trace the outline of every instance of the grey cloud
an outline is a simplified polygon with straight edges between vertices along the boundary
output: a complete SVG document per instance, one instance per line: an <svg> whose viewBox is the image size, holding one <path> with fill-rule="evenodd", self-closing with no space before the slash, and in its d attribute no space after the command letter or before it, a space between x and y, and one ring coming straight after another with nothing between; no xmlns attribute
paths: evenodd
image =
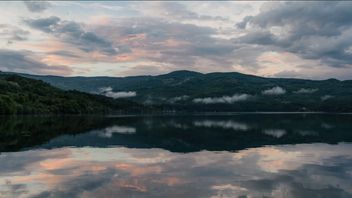
<svg viewBox="0 0 352 198"><path fill-rule="evenodd" d="M235 48L233 52L233 62L234 62L245 67L253 72L254 72L261 66L258 64L257 57L259 56L264 52L270 50L268 47L260 45L242 44L244 43L233 42L235 43Z"/></svg>
<svg viewBox="0 0 352 198"><path fill-rule="evenodd" d="M349 29L349 27L352 23L351 19L352 15L351 11L352 5L350 2L340 2L336 1L332 2L325 1L321 2L284 2L267 5L266 9L257 15L246 21L264 28L268 27L290 25L293 29L293 36L304 36L308 34L317 35L324 35L326 36L339 35L342 29Z"/></svg>
<svg viewBox="0 0 352 198"><path fill-rule="evenodd" d="M27 40L27 35L30 33L27 31L20 30L17 30L13 31L13 34L11 38L10 38L11 40L22 41Z"/></svg>
<svg viewBox="0 0 352 198"><path fill-rule="evenodd" d="M270 46L280 47L280 51L288 51L296 54L306 59L314 59L333 67L344 67L351 65L352 55L349 50L352 45L351 27L352 23L352 12L350 12L352 6L352 2L325 2L282 2L268 3L264 5L262 10L258 15L245 17L240 23L236 24L237 28L242 29L246 29L247 33L246 35L237 39L237 42L243 43L265 45L270 51ZM273 29L277 29L276 34Z"/></svg>
<svg viewBox="0 0 352 198"><path fill-rule="evenodd" d="M277 86L272 88L271 88L263 91L262 94L265 95L281 95L286 93L286 90L281 87Z"/></svg>
<svg viewBox="0 0 352 198"><path fill-rule="evenodd" d="M281 138L283 136L287 133L286 130L282 129L265 129L267 130L263 130L263 132L264 134L272 136L276 138Z"/></svg>
<svg viewBox="0 0 352 198"><path fill-rule="evenodd" d="M160 2L159 5L160 5L160 9L163 9L168 16L175 18L181 19L200 20L212 20L225 21L229 19L220 16L216 16L202 15L195 12L189 10L185 5L178 2Z"/></svg>
<svg viewBox="0 0 352 198"><path fill-rule="evenodd" d="M113 30L123 36L135 34L146 33L148 38L154 41L159 41L172 38L177 38L185 40L193 41L193 39L197 39L194 41L198 41L197 37L198 38L206 37L217 32L215 29L210 27L204 27L198 26L191 24L185 24L174 22L170 22L156 18L132 18L130 19L126 19L117 24L117 26L109 27L105 27L108 31Z"/></svg>
<svg viewBox="0 0 352 198"><path fill-rule="evenodd" d="M335 97L331 95L325 95L321 97L321 100L324 101Z"/></svg>
<svg viewBox="0 0 352 198"><path fill-rule="evenodd" d="M99 89L99 93L108 97L114 98L115 99L120 98L135 97L137 95L135 91L124 91L114 92L112 88L113 87L104 87Z"/></svg>
<svg viewBox="0 0 352 198"><path fill-rule="evenodd" d="M265 45L272 44L276 42L276 39L274 35L268 31L258 31L256 32L251 32L240 38L239 40L242 42L250 44L256 44Z"/></svg>
<svg viewBox="0 0 352 198"><path fill-rule="evenodd" d="M192 101L195 103L213 104L216 103L229 103L229 104L242 101L248 100L251 96L247 94L235 94L232 96L226 96L211 98L212 97L202 98L196 98Z"/></svg>
<svg viewBox="0 0 352 198"><path fill-rule="evenodd" d="M310 88L302 88L298 90L293 93L304 94L308 94L313 93L317 91L318 91L318 89Z"/></svg>
<svg viewBox="0 0 352 198"><path fill-rule="evenodd" d="M24 3L28 10L32 12L42 12L52 6L51 5L49 2L43 1L37 1L25 0Z"/></svg>
<svg viewBox="0 0 352 198"><path fill-rule="evenodd" d="M60 19L61 18L54 16L53 16L46 18L34 19L30 19L25 21L29 26L35 29L36 29L49 33L49 32L53 32L55 30L54 27L59 23Z"/></svg>
<svg viewBox="0 0 352 198"><path fill-rule="evenodd" d="M237 27L241 29L245 29L247 26L248 23L250 23L248 22L252 20L253 16L246 16L242 21L236 24Z"/></svg>
<svg viewBox="0 0 352 198"><path fill-rule="evenodd" d="M85 31L82 26L82 25L72 21L61 20L60 18L55 16L50 16L52 17L37 19L31 19L25 20L26 24L33 28L50 34L60 39L64 42L77 47L82 50L86 52L98 51L104 54L109 55L114 55L118 53L118 49L113 46L113 43L103 38L92 32Z"/></svg>
<svg viewBox="0 0 352 198"><path fill-rule="evenodd" d="M78 55L73 52L69 51L60 50L58 51L54 51L49 53L49 54L54 55L62 56L66 57L75 58L80 58L82 57Z"/></svg>
<svg viewBox="0 0 352 198"><path fill-rule="evenodd" d="M130 67L125 71L123 71L119 74L125 76L144 75L153 75L161 73L166 73L174 71L180 68L175 66L171 67L168 65L158 66L160 65L150 65L140 64L135 66Z"/></svg>
<svg viewBox="0 0 352 198"><path fill-rule="evenodd" d="M117 20L112 24L105 26L100 26L96 27L95 31L102 35L113 40L122 40L143 34L144 37L136 40L127 44L132 49L141 49L149 52L153 52L153 56L143 57L139 58L159 63L168 63L178 67L178 69L182 68L195 69L203 68L209 66L214 66L226 68L232 65L235 59L233 56L233 52L235 48L234 44L230 40L213 37L217 34L217 30L213 28L175 22L169 22L154 18L135 18L131 19ZM166 45L171 39L175 46ZM198 63L202 60L202 64Z"/></svg>
<svg viewBox="0 0 352 198"><path fill-rule="evenodd" d="M176 102L188 100L190 97L187 95L184 95L180 96L174 97L168 100L170 103L175 103Z"/></svg>
<svg viewBox="0 0 352 198"><path fill-rule="evenodd" d="M12 43L14 41L22 41L27 40L27 38L30 33L31 32L27 31L15 26L4 24L0 24L0 38L2 38L8 41L8 43Z"/></svg>
<svg viewBox="0 0 352 198"><path fill-rule="evenodd" d="M71 73L72 71L69 67L62 65L50 65L50 66L35 60L32 58L34 54L32 52L28 51L18 51L6 50L2 49L1 51L0 49L0 70L4 71L17 72L25 73L46 74L52 74L67 75Z"/></svg>

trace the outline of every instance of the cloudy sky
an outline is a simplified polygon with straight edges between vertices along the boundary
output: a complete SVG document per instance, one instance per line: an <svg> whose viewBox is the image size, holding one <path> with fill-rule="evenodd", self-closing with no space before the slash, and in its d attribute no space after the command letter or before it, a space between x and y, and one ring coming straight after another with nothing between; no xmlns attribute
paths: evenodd
<svg viewBox="0 0 352 198"><path fill-rule="evenodd" d="M154 1L132 2L54 2L8 2L0 1L1 16L0 21L0 70L27 73L72 76L102 76L154 75L184 69L202 72L228 72L233 71L264 76L322 79L331 78L352 79L352 2L242 2L229 1L213 2L158 2Z"/></svg>

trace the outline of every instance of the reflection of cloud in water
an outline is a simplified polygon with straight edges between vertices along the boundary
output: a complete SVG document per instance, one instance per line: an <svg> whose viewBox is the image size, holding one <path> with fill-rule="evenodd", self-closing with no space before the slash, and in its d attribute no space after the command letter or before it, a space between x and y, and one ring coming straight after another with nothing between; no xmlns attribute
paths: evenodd
<svg viewBox="0 0 352 198"><path fill-rule="evenodd" d="M303 144L301 145L275 146L247 149L236 153L228 152L213 152L205 151L185 154L173 153L159 149L98 148L67 148L47 150L39 150L0 154L0 195L8 197L112 197L117 194L121 197L236 197L240 196L259 197L352 197L352 156L351 152L352 144L329 145L325 144Z"/></svg>
<svg viewBox="0 0 352 198"><path fill-rule="evenodd" d="M286 130L282 129L265 129L267 130L263 130L263 132L264 134L272 136L276 138L281 138L283 136L287 133Z"/></svg>
<svg viewBox="0 0 352 198"><path fill-rule="evenodd" d="M231 197L235 194L244 194L248 192L248 189L238 186L230 184L222 184L218 185L215 185L210 188L217 192L215 196L211 196L214 197Z"/></svg>
<svg viewBox="0 0 352 198"><path fill-rule="evenodd" d="M108 138L112 137L114 133L125 134L132 134L136 133L136 128L132 127L124 126L113 125L115 126L108 127L103 130L100 134L101 137L108 137Z"/></svg>
<svg viewBox="0 0 352 198"><path fill-rule="evenodd" d="M207 127L211 128L214 127L214 128L218 127L226 129L240 130L244 131L249 130L249 126L247 124L231 121L232 120L226 121L219 121L205 120L203 121L196 121L192 124L197 127Z"/></svg>

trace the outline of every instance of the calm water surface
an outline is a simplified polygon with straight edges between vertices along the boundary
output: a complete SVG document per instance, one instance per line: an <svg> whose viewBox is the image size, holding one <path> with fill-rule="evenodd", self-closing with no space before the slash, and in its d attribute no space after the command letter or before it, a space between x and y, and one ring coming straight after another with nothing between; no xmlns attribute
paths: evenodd
<svg viewBox="0 0 352 198"><path fill-rule="evenodd" d="M352 132L352 115L312 114L239 114L237 115L204 115L103 117L1 117L0 126L0 197L216 197L352 197Z"/></svg>

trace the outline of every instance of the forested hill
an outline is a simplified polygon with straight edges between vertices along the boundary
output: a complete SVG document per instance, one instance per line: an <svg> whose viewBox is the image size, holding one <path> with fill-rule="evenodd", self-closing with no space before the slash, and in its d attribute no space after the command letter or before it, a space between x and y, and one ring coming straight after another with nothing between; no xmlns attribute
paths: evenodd
<svg viewBox="0 0 352 198"><path fill-rule="evenodd" d="M100 113L123 112L141 111L144 107L134 102L120 99L116 100L103 96L90 94L77 91L65 91L50 85L40 80L36 80L10 74L0 73L0 114L91 114Z"/></svg>
<svg viewBox="0 0 352 198"><path fill-rule="evenodd" d="M109 90L107 95L121 97L121 95L129 99L139 103L161 105L168 109L192 111L271 111L284 111L288 112L297 111L349 112L352 112L352 80L342 81L334 79L320 80L293 79L285 78L267 78L233 72L223 73L217 72L204 74L191 71L176 71L167 74L155 76L108 77L71 77L49 76L42 76L22 74L27 77L42 80L49 83L54 86L67 90L75 89L81 91L91 93L97 93L102 89Z"/></svg>

